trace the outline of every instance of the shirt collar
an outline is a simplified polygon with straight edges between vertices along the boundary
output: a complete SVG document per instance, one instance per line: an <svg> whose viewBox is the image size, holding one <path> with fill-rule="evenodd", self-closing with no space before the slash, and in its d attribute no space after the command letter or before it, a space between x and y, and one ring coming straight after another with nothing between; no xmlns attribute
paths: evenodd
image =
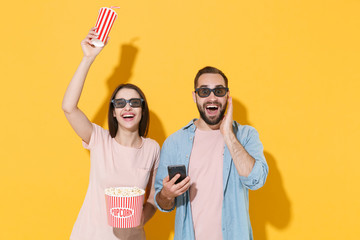
<svg viewBox="0 0 360 240"><path fill-rule="evenodd" d="M182 129L185 130L189 129L190 131L195 132L196 128L196 124L195 126L194 122L199 119L195 118L193 119Z"/></svg>

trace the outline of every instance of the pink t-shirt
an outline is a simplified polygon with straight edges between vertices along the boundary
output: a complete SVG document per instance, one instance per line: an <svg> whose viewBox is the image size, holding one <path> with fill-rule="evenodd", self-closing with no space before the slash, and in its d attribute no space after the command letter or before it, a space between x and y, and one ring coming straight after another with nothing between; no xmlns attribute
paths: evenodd
<svg viewBox="0 0 360 240"><path fill-rule="evenodd" d="M191 179L190 197L191 208L196 240L222 240L221 218L222 214L223 190L223 166L224 140L220 130L204 131L196 129L194 141L189 164L189 175Z"/></svg>
<svg viewBox="0 0 360 240"><path fill-rule="evenodd" d="M155 206L153 198L154 196L154 180L158 166L159 160L159 146L157 142L148 138L142 138L142 145L138 148L127 147L119 144L115 139L110 136L109 131L104 129L93 123L93 130L89 144L83 142L83 146L90 151L90 156L91 166L90 171L89 184L85 199L73 228L70 238L72 240L92 240L145 239L143 226L131 229L117 229L108 225L107 221L104 189L110 187L131 187L136 186L145 189L152 189L146 194L150 197L146 200Z"/></svg>

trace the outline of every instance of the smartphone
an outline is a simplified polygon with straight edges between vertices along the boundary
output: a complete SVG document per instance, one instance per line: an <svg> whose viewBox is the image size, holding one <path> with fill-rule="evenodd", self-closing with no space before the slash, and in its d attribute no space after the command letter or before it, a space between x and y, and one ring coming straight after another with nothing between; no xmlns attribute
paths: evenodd
<svg viewBox="0 0 360 240"><path fill-rule="evenodd" d="M175 175L179 173L180 174L180 178L176 180L175 184L176 184L180 182L184 179L186 178L186 170L185 165L171 165L167 167L169 168L168 169L169 179L172 179Z"/></svg>

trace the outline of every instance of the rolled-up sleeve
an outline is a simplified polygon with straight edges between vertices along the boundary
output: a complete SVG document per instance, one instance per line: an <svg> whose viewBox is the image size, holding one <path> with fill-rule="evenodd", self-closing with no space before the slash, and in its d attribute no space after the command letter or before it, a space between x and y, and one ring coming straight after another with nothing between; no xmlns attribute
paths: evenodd
<svg viewBox="0 0 360 240"><path fill-rule="evenodd" d="M156 195L160 192L163 187L163 180L168 174L167 170L167 166L170 165L169 162L172 159L174 159L174 156L172 156L175 152L173 148L172 149L171 139L166 139L161 149L160 154L160 161L155 180L155 193L154 198L155 204L160 211L166 212L170 212L175 209L175 207L176 203L173 208L169 210L162 209L159 205L156 200Z"/></svg>
<svg viewBox="0 0 360 240"><path fill-rule="evenodd" d="M241 141L246 151L255 159L255 163L251 172L248 177L240 176L243 185L247 188L254 190L258 189L264 185L268 174L268 167L263 151L263 146L259 138L259 135L255 128L247 126L250 128L247 132L245 140Z"/></svg>

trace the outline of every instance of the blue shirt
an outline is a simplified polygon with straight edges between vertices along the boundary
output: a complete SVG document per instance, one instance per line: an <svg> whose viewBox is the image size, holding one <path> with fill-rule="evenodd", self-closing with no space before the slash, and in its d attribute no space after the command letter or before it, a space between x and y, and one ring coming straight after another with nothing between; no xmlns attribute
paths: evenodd
<svg viewBox="0 0 360 240"><path fill-rule="evenodd" d="M234 121L233 126L234 133L241 144L245 149L255 160L255 164L251 172L247 178L239 175L233 162L229 150L225 144L223 164L223 191L222 222L222 234L224 240L231 240L235 239L248 240L253 239L249 215L249 206L248 189L255 190L264 185L268 172L268 167L263 152L263 147L260 141L258 133L253 127L245 125L241 125ZM189 191L175 198L175 206L169 210L165 210L160 207L156 200L156 196L161 190L163 186L162 181L168 174L166 166L184 164L188 170L190 155L192 150L196 127L194 123L195 119L186 126L168 137L165 141L161 150L160 157L160 161L155 181L155 203L160 211L169 212L173 210L176 205L175 230L174 240L191 240L195 239L192 218Z"/></svg>

